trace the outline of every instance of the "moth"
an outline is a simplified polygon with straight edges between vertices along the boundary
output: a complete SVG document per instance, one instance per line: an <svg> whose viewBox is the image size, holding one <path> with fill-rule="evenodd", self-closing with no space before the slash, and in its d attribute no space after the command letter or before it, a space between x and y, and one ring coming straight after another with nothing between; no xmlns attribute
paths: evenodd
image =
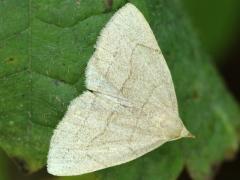
<svg viewBox="0 0 240 180"><path fill-rule="evenodd" d="M167 142L191 135L182 122L179 116L176 96L170 72L160 49L152 31L149 25L140 11L133 5L128 3L116 12L101 32L96 44L94 53L87 64L85 81L87 90L71 102L65 115L55 130L51 140L48 156L47 167L49 173L60 176L74 175L78 175L125 163L135 159L153 150Z"/></svg>

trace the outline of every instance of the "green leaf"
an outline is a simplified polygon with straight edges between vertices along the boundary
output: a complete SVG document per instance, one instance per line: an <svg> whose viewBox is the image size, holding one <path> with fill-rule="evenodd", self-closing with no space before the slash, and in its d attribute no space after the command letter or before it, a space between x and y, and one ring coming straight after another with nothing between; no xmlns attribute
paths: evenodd
<svg viewBox="0 0 240 180"><path fill-rule="evenodd" d="M8 167L9 165L6 157L3 151L2 150L1 148L0 150L0 179L6 180L10 180L10 177L8 171Z"/></svg>
<svg viewBox="0 0 240 180"><path fill-rule="evenodd" d="M61 1L53 0L49 1L11 0L6 1L0 1L0 145L10 156L21 161L22 168L32 171L36 170L45 165L49 143L53 130L64 114L70 101L84 90L84 70L87 62L93 51L93 47L100 30L111 16L111 13L107 13L108 7L105 1L94 0L90 1ZM89 3L95 4L96 6L89 6ZM119 2L115 6L119 7Z"/></svg>
<svg viewBox="0 0 240 180"><path fill-rule="evenodd" d="M124 4L124 0L48 0L21 0L0 1L0 146L12 157L21 161L23 168L33 171L45 166L49 143L53 130L64 114L70 101L84 91L84 72L87 62L94 50L94 45L101 30L112 15L112 13ZM223 85L222 81L207 55L203 50L179 1L157 0L131 0L141 10L149 22L158 41L172 74L179 103L180 114L187 127L196 137L195 139L187 139L169 143L138 159L128 163L93 173L89 176L91 180L95 178L106 179L176 179L185 165L194 179L203 179L211 175L211 167L235 152L237 148L237 130L240 126L238 120L240 116L238 107Z"/></svg>
<svg viewBox="0 0 240 180"><path fill-rule="evenodd" d="M200 39L204 46L205 50L217 57L221 56L221 52L232 44L237 33L236 31L238 28L239 21L238 17L240 4L238 0L210 0L212 1L204 0L198 1L186 0L182 0L186 8L187 13L189 13L191 19L195 27ZM218 58L213 58L216 59Z"/></svg>

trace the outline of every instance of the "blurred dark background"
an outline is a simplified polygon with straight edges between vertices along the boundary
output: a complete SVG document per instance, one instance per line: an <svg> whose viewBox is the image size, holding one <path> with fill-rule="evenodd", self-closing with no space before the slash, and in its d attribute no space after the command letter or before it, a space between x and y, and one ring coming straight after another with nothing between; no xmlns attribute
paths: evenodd
<svg viewBox="0 0 240 180"><path fill-rule="evenodd" d="M183 0L184 5L188 13L201 42L206 51L213 57L213 61L223 78L227 87L236 99L240 102L240 0L203 0L199 1L187 0ZM30 176L25 176L19 171L11 160L0 149L0 180L28 180L32 179L47 180L53 179L64 180L82 180L86 179L91 180L95 179L89 175L81 177L68 177L56 178L46 174L44 169ZM215 172L213 179L220 180L232 179L230 180L240 179L240 152L230 160L227 160L213 168L213 172ZM191 179L185 169L178 179L183 180Z"/></svg>

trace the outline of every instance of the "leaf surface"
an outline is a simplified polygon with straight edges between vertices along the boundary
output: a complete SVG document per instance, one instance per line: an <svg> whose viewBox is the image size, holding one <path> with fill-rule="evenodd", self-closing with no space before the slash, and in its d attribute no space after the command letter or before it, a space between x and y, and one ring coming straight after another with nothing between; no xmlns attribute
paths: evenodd
<svg viewBox="0 0 240 180"><path fill-rule="evenodd" d="M84 75L86 64L94 50L94 45L101 30L114 12L126 2L122 0L61 0L38 0L34 1L28 0L9 0L0 2L0 145L10 156L19 161L23 169L35 171L45 165L49 143L53 130L64 114L70 101L84 91ZM175 179L181 172L184 166L186 167L194 179L204 179L211 175L212 167L228 156L234 153L237 148L238 137L236 133L240 126L239 121L240 116L238 107L224 86L215 68L211 63L210 58L203 50L180 2L176 0L172 1L164 0L133 0L129 2L133 2L143 13L151 26L171 71L178 99L181 117L188 128L196 137L194 140L188 139L169 143L146 155L134 161L119 166L106 169L92 174L90 179L94 177L104 179L160 179Z"/></svg>

